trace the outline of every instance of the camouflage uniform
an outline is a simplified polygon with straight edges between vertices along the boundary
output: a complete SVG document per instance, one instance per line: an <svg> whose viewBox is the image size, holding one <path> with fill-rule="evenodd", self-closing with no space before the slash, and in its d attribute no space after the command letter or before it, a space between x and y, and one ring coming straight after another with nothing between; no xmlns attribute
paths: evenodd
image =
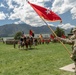
<svg viewBox="0 0 76 75"><path fill-rule="evenodd" d="M76 36L74 34L71 38L73 46L72 44L72 58L71 56L72 60L76 61Z"/></svg>
<svg viewBox="0 0 76 75"><path fill-rule="evenodd" d="M76 61L76 35L74 33L73 37L72 35L70 39L66 39L60 38L61 40L69 44L72 44L72 56L71 57L73 61ZM76 29L74 29L73 33L75 31L76 33Z"/></svg>

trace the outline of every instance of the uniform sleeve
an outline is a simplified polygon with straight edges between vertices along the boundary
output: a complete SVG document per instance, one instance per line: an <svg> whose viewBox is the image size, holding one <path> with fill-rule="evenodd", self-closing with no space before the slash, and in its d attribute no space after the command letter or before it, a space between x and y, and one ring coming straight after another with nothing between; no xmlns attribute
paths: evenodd
<svg viewBox="0 0 76 75"><path fill-rule="evenodd" d="M61 42L62 41L69 44L73 44L73 40L71 39L67 39L61 38Z"/></svg>

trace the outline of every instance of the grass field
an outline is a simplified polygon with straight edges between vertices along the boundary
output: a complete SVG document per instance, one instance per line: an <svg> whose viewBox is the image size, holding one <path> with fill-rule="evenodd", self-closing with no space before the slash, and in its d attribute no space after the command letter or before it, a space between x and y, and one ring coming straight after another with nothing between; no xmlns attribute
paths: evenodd
<svg viewBox="0 0 76 75"><path fill-rule="evenodd" d="M65 71L58 69L66 65L73 63L73 62L70 58L70 57L67 52L64 48L60 43L51 43L47 45L48 44L44 44L36 46L34 49L30 50L19 50L16 45L16 49L13 48L13 45L8 45L1 43L0 44L0 75L74 75L74 73ZM66 45L70 52L71 52L71 46L67 45Z"/></svg>

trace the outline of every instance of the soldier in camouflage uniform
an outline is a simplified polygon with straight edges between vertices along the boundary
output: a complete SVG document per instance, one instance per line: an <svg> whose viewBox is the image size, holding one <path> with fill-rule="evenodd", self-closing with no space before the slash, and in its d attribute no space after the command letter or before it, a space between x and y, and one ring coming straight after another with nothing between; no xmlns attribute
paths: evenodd
<svg viewBox="0 0 76 75"><path fill-rule="evenodd" d="M73 59L76 63L76 28L74 28L73 31L73 35L70 39L72 40L72 56L71 54L72 61Z"/></svg>
<svg viewBox="0 0 76 75"><path fill-rule="evenodd" d="M73 29L73 34L70 39L66 39L58 37L56 38L58 39L65 42L69 44L72 44L72 53L71 57L75 62L76 60L76 28Z"/></svg>
<svg viewBox="0 0 76 75"><path fill-rule="evenodd" d="M75 69L75 75L76 75L76 28L75 28L72 30L73 34L70 39L66 39L58 37L56 38L58 39L65 42L69 44L72 44L72 52L71 56L70 56L72 60L73 60L75 64L75 68L72 69Z"/></svg>
<svg viewBox="0 0 76 75"><path fill-rule="evenodd" d="M76 75L76 28L73 29L73 34L70 39L66 39L58 37L57 38L57 39L65 42L69 44L72 44L72 52L71 56L70 56L73 61L74 61L75 67L72 69L75 69L75 75Z"/></svg>

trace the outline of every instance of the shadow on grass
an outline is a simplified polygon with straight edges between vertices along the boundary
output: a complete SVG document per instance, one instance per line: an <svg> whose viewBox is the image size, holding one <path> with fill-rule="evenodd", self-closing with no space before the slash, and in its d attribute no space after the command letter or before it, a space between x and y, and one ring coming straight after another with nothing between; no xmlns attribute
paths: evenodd
<svg viewBox="0 0 76 75"><path fill-rule="evenodd" d="M30 48L26 49L18 49L23 51L34 50L38 50L38 48Z"/></svg>

